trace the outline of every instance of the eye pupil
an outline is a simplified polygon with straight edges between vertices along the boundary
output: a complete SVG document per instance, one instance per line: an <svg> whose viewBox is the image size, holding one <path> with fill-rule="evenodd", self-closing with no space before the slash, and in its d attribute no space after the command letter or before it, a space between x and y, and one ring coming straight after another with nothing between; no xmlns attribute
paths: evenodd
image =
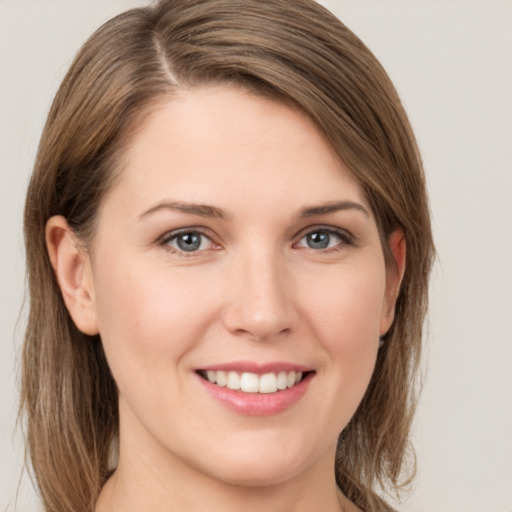
<svg viewBox="0 0 512 512"><path fill-rule="evenodd" d="M176 242L178 246L181 250L189 252L194 251L199 249L201 244L201 235L197 233L183 233L177 237Z"/></svg>
<svg viewBox="0 0 512 512"><path fill-rule="evenodd" d="M307 235L307 243L310 248L319 249L324 249L328 247L330 242L330 236L328 232L322 231L317 231Z"/></svg>

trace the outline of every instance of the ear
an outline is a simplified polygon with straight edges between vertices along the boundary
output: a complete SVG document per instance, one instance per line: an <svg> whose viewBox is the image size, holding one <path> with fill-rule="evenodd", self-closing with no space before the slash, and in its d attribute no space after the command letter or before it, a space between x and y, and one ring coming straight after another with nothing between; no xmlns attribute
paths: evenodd
<svg viewBox="0 0 512 512"><path fill-rule="evenodd" d="M404 275L406 262L406 243L404 234L401 229L397 229L389 237L388 242L391 252L393 260L388 266L386 274L386 287L384 301L381 318L380 335L383 336L388 331L394 321L396 301L400 290L400 286Z"/></svg>
<svg viewBox="0 0 512 512"><path fill-rule="evenodd" d="M46 225L46 242L50 260L63 296L65 304L77 328L84 333L90 335L98 334L98 328L92 270L89 256L80 245L75 235L63 216L54 216L49 219Z"/></svg>

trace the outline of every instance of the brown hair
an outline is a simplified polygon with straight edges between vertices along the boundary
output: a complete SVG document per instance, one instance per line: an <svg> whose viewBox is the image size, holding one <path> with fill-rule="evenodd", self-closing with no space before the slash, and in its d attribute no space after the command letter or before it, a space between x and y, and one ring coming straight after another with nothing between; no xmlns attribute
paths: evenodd
<svg viewBox="0 0 512 512"><path fill-rule="evenodd" d="M91 511L109 472L109 450L118 432L117 392L98 337L89 337L76 329L65 306L45 248L45 224L52 215L63 215L85 244L92 239L99 202L114 182L122 152L141 120L159 101L173 96L177 88L216 83L236 83L258 94L293 103L316 123L359 181L375 213L385 253L389 259L388 237L398 226L404 231L407 247L407 264L397 303L395 320L379 353L372 381L354 417L339 438L335 477L343 493L366 511L392 510L377 494L378 487L396 491L412 474L415 464L408 464L408 436L416 399L417 376L433 249L423 170L414 137L395 89L380 64L360 40L325 9L311 0L162 0L153 6L130 10L105 23L81 48L56 95L42 136L25 206L25 237L30 297L30 311L23 352L22 409L25 413L29 453L46 511Z"/></svg>

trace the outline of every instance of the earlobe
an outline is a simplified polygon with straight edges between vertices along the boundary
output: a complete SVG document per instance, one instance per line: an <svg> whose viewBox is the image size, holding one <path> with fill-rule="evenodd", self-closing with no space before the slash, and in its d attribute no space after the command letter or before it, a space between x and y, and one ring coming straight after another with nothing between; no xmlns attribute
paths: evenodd
<svg viewBox="0 0 512 512"><path fill-rule="evenodd" d="M381 323L381 336L385 334L391 326L394 319L396 302L405 271L406 265L406 243L404 234L401 229L397 229L389 236L388 243L393 259L392 263L388 267L386 278L386 284L385 303L383 306L383 313Z"/></svg>
<svg viewBox="0 0 512 512"><path fill-rule="evenodd" d="M79 330L89 335L98 334L98 330L94 288L91 265L89 256L80 246L75 235L64 217L60 216L54 216L49 219L46 225L46 241L49 258L57 279L66 306L75 324Z"/></svg>

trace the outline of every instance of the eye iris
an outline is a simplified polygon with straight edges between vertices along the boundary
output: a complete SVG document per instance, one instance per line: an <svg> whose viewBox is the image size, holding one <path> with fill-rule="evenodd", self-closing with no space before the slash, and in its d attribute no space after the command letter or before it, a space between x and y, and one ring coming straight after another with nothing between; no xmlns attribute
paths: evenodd
<svg viewBox="0 0 512 512"><path fill-rule="evenodd" d="M196 233L185 233L178 236L176 240L177 245L181 250L189 252L193 251L198 250L201 244L201 235Z"/></svg>
<svg viewBox="0 0 512 512"><path fill-rule="evenodd" d="M319 249L324 249L328 247L330 242L330 237L329 233L321 231L311 233L307 235L307 243L310 248Z"/></svg>

